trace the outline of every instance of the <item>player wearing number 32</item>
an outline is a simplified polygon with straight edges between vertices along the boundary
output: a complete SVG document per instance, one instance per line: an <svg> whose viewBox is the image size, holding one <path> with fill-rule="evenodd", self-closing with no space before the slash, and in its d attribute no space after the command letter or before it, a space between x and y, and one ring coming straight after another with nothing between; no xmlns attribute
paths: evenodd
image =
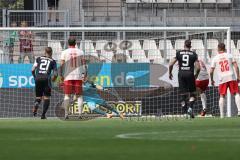
<svg viewBox="0 0 240 160"><path fill-rule="evenodd" d="M231 54L224 52L226 51L224 43L220 43L218 46L218 53L212 60L210 73L211 81L212 85L214 86L215 83L213 79L214 71L216 69L218 77L219 83L219 92L220 96L219 103L220 113L220 117L223 118L224 116L224 100L228 87L230 90L231 94L235 95L235 102L237 106L238 110L238 115L240 115L240 98L239 94L238 83L237 79L239 80L239 69L237 63ZM235 69L236 74L235 76L234 70Z"/></svg>
<svg viewBox="0 0 240 160"><path fill-rule="evenodd" d="M51 47L47 47L46 49L45 47L45 56L38 57L35 61L35 62L32 68L32 75L34 76L35 80L35 87L36 97L33 110L33 114L34 118L37 114L37 111L41 102L42 98L44 99L42 117L41 115L41 119L46 119L46 117L45 115L48 109L50 104L50 100L49 98L51 95L51 80L54 81L56 80L57 76L57 66L56 61L52 59L52 49Z"/></svg>
<svg viewBox="0 0 240 160"><path fill-rule="evenodd" d="M63 107L65 110L65 119L68 119L69 111L70 96L73 94L77 99L78 103L79 117L80 117L82 110L83 101L82 92L83 81L85 78L87 74L86 73L86 67L84 59L84 55L83 51L75 47L76 45L76 40L74 37L70 37L68 41L68 43L69 47L61 53L61 58L60 75L63 82L64 80L64 95L65 93Z"/></svg>
<svg viewBox="0 0 240 160"><path fill-rule="evenodd" d="M195 100L195 94L196 90L195 79L197 78L200 71L200 65L198 59L198 57L196 53L190 50L191 48L191 42L190 40L186 40L184 44L184 50L178 51L176 54L176 56L172 61L169 66L169 78L172 80L173 75L172 74L173 67L176 62L178 62L179 66L178 79L179 87L181 98L181 103L184 113L188 113L192 119L193 118L194 118L193 110L192 110ZM189 95L190 93L189 103L189 107L187 107L187 99ZM196 71L195 76L194 73L194 68Z"/></svg>

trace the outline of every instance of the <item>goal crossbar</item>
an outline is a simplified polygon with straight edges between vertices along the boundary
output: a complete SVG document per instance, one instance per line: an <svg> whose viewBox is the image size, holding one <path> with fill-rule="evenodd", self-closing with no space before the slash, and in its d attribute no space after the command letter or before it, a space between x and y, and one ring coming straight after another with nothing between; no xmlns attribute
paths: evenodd
<svg viewBox="0 0 240 160"><path fill-rule="evenodd" d="M98 32L103 31L101 32L118 31L122 32L125 31L137 32L142 31L181 31L210 31L215 32L220 31L224 31L226 32L231 30L231 28L229 27L54 27L56 28L50 27L8 27L2 27L1 29L0 27L0 31L8 31L21 30L40 31L82 31L89 32L87 31L94 32Z"/></svg>

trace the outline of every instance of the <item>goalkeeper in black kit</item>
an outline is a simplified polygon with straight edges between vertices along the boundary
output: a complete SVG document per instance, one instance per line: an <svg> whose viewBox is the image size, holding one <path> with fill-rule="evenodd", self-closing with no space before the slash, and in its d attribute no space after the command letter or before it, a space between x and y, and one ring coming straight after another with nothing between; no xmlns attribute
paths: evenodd
<svg viewBox="0 0 240 160"><path fill-rule="evenodd" d="M50 47L46 47L45 50L45 55L37 58L32 68L32 75L34 76L35 82L35 90L36 98L34 103L33 112L33 116L35 117L37 116L37 112L42 100L43 100L43 111L41 117L41 119L46 119L46 114L48 109L50 105L51 87L51 81L55 81L57 77L57 65L55 60L53 59L52 58L52 48Z"/></svg>

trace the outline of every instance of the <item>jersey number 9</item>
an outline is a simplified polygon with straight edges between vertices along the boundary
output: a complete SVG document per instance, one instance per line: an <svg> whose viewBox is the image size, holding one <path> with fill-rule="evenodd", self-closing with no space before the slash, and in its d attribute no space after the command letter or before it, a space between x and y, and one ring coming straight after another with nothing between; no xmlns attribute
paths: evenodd
<svg viewBox="0 0 240 160"><path fill-rule="evenodd" d="M182 63L183 61L182 66L189 66L189 55L183 55L182 58Z"/></svg>

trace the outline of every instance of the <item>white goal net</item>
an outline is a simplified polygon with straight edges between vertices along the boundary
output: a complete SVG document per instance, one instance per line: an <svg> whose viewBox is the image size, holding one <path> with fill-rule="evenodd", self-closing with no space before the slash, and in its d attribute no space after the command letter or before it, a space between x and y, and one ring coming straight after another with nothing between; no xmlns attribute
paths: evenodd
<svg viewBox="0 0 240 160"><path fill-rule="evenodd" d="M90 78L94 79L96 83L104 87L109 88L110 92L100 92L101 97L115 107L118 111L123 112L130 117L141 117L155 119L165 117L182 117L182 111L178 92L178 87L177 74L178 66L174 66L174 78L172 81L168 79L168 66L169 62L175 55L177 51L184 48L184 41L189 38L192 42L192 50L196 51L200 59L209 67L211 59L217 52L217 46L219 42L224 42L230 52L239 60L239 55L238 50L232 48L231 39L230 28L226 27L119 27L68 28L0 28L0 117L32 117L32 109L35 97L34 86L34 79L31 74L32 63L35 58L44 54L44 48L48 46L53 48L53 57L58 63L62 52L67 46L67 40L71 35L77 39L77 47L84 51L88 66L88 74ZM207 98L207 114L211 116L219 116L218 101L218 92L217 87L209 86L206 92ZM63 100L63 93L58 87L52 89L51 106L47 114L50 117L55 117L55 106ZM202 108L201 100L198 96L194 109L195 114L198 115ZM231 98L229 98L227 113L229 117L235 112L234 108L229 102ZM86 105L84 105L83 114L91 114ZM78 112L74 104L73 105L73 114ZM30 44L30 48L25 47Z"/></svg>

